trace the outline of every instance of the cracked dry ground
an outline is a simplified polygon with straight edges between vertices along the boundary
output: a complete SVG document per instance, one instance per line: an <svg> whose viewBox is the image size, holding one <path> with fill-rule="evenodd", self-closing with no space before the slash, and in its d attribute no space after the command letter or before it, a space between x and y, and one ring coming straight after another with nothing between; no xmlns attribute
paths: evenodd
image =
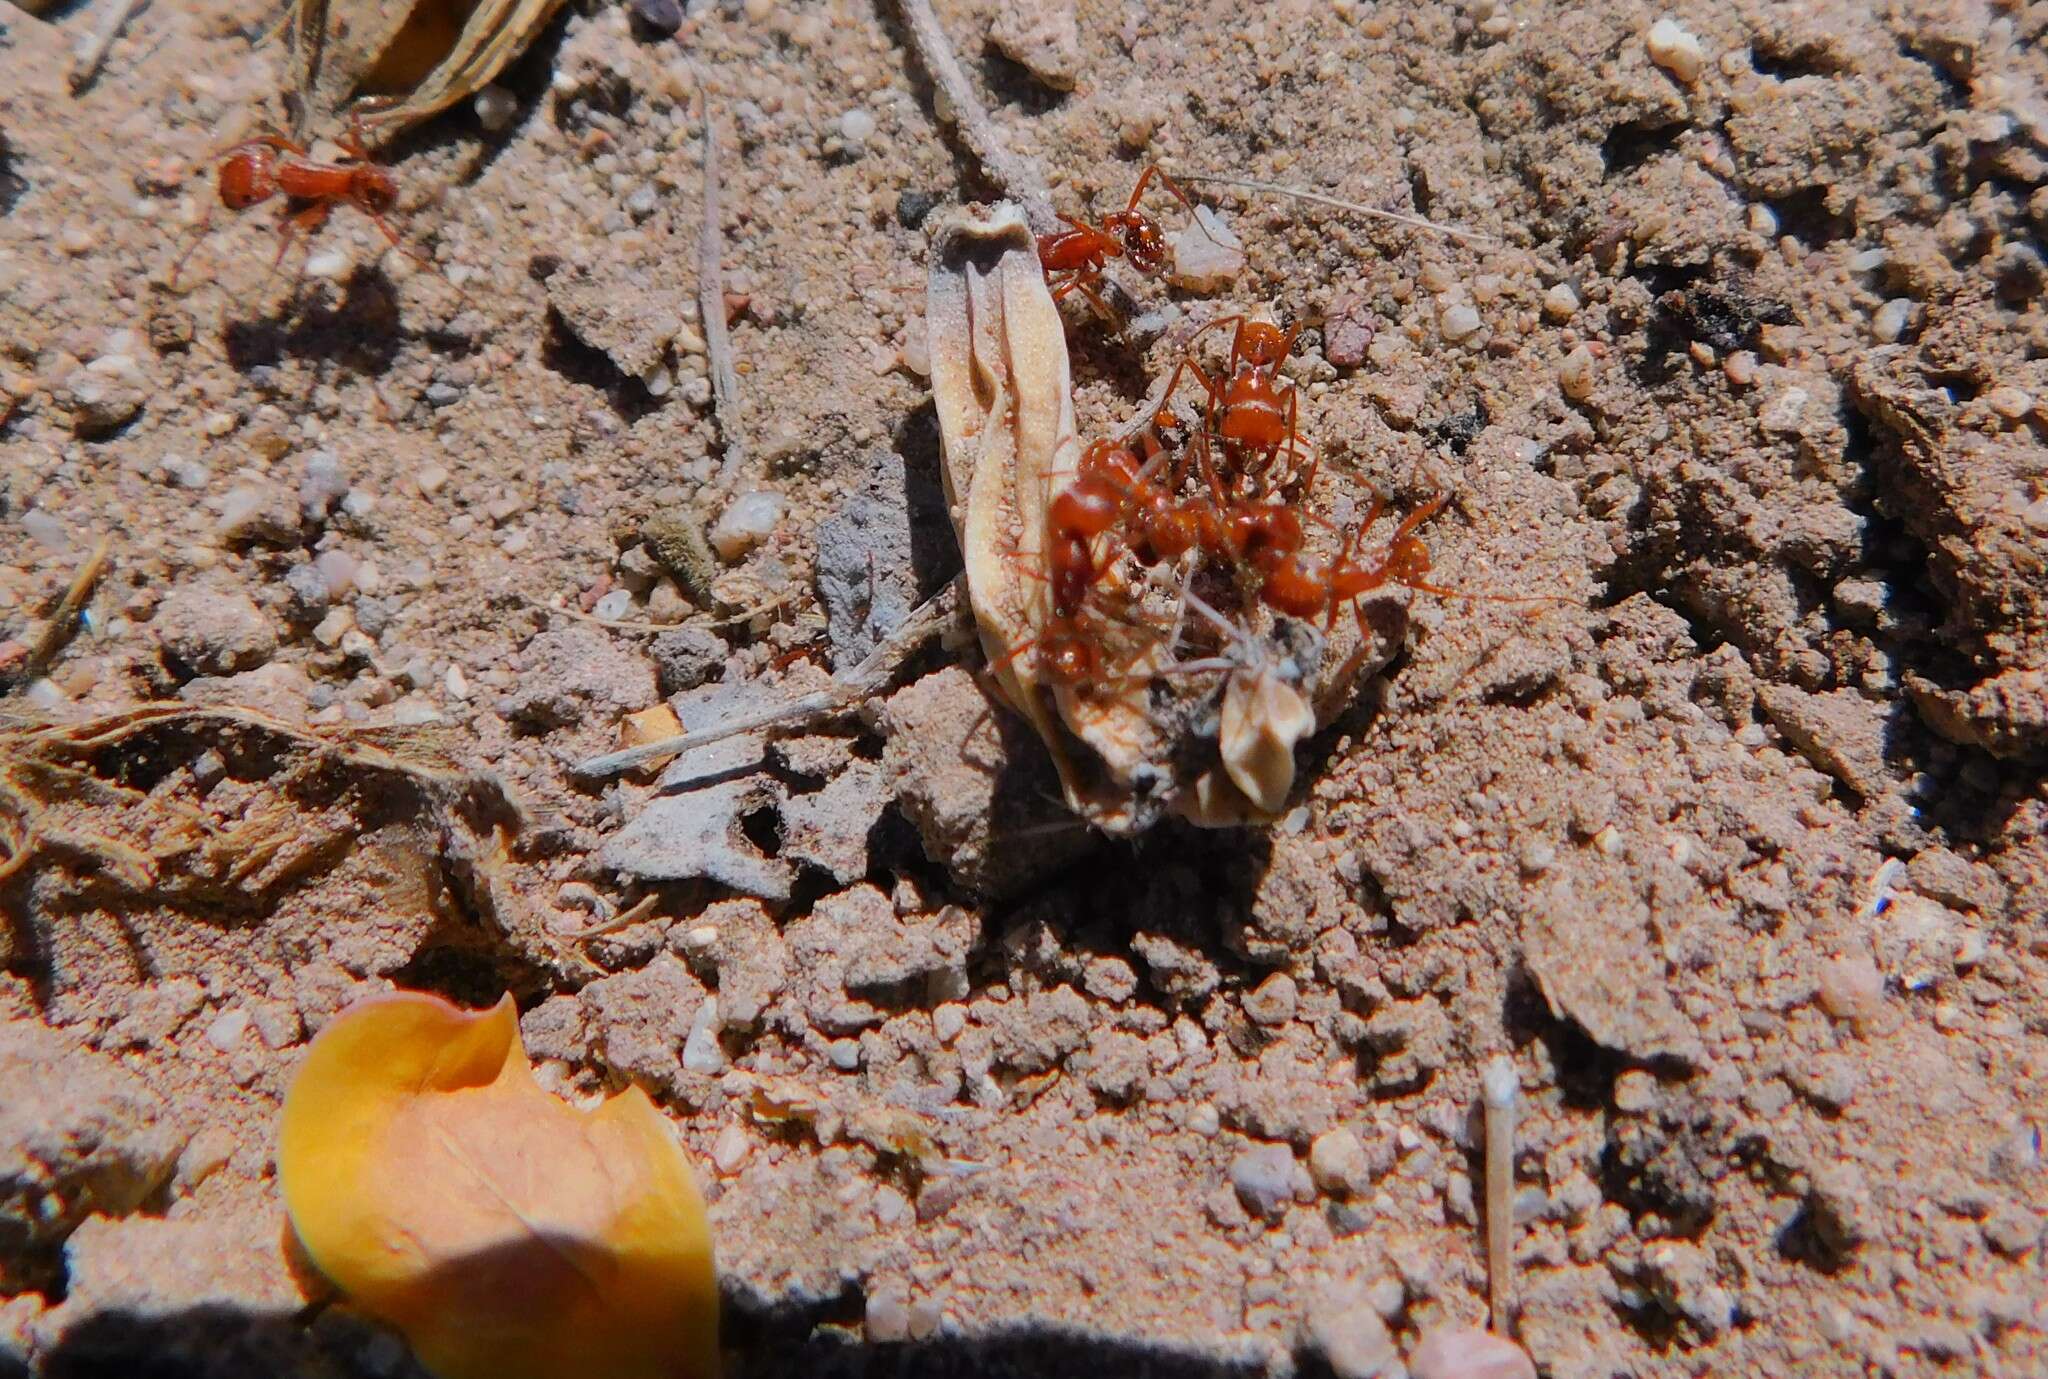
<svg viewBox="0 0 2048 1379"><path fill-rule="evenodd" d="M2048 8L2038 3L1672 4L1704 60L1689 84L1651 62L1635 4L1080 4L1071 94L986 51L992 5L939 6L1007 137L1047 168L1063 210L1120 200L1144 161L1296 184L1485 231L1473 244L1214 189L1251 262L1214 300L1127 280L1158 331L1142 350L1073 315L1083 432L1119 421L1205 313L1262 302L1309 325L1292 366L1340 522L1371 480L1406 504L1443 485L1457 502L1427 533L1443 579L1469 589L1565 595L1556 607L1414 600L1408 651L1312 749L1299 808L1273 831L1109 839L1008 823L988 769L1036 756L945 651L870 712L730 754L702 802L729 826L621 849L653 785L578 786L564 765L617 744L621 716L675 693L684 719L802 689L952 571L920 355L926 212L985 189L944 137L892 6L747 0L645 42L612 5L575 4L507 79L517 117L495 134L460 110L397 149L406 232L441 271L420 271L347 216L320 235L338 277L268 277L268 226L221 220L177 295L156 285L207 193L203 161L279 83L262 4L201 0L140 13L96 86L73 99L57 74L87 15L0 13L0 636L24 640L100 534L115 538L95 633L0 708L75 722L156 697L258 709L262 722L193 716L24 774L52 833L0 887L0 1350L34 1372L397 1373L410 1362L334 1309L311 1318L283 1250L273 1157L277 1101L309 1035L353 995L397 983L483 1001L509 985L550 1084L580 1094L637 1080L671 1113L708 1184L739 1373L1360 1370L1324 1318L1377 1314L1400 1342L1483 1313L1472 1108L1483 1059L1511 1055L1527 1101L1516 1168L1521 1338L1546 1375L2041 1372L2048 960L2048 313ZM727 265L754 465L724 485L694 311L699 134L685 52L726 124ZM642 535L679 514L715 519L743 488L781 499L773 535L719 567L722 607L787 601L738 625L649 635L547 612L545 600L665 620L690 611ZM275 719L337 741L399 743L489 772L528 814L463 819L281 733ZM286 828L237 886L205 849L113 866L91 834L147 839L151 819ZM900 1111L983 1173L918 1181L860 1130ZM799 1084L823 1103L809 1130L761 1126L745 1110L756 1078ZM563 935L646 889L645 919L581 945Z"/></svg>

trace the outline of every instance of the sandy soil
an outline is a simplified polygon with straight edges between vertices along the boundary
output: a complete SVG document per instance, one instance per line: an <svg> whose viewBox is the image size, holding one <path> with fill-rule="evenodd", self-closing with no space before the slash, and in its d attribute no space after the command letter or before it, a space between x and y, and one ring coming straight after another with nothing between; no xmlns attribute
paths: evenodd
<svg viewBox="0 0 2048 1379"><path fill-rule="evenodd" d="M1040 164L1062 210L1119 203L1145 161L1293 185L1484 231L1476 243L1209 186L1251 256L1233 288L1198 297L1125 275L1148 345L1071 313L1083 430L1120 422L1200 319L1256 304L1310 324L1292 366L1340 523L1372 482L1406 505L1444 487L1456 502L1426 533L1444 582L1559 604L1412 600L1406 651L1304 758L1300 806L1271 831L1100 839L1059 825L1032 742L981 696L969 649L935 648L884 704L772 743L744 739L673 767L665 814L647 777L592 786L566 772L666 694L687 724L812 687L958 568L936 497L936 435L919 363L929 210L992 190L943 128L892 4L705 4L674 39L643 37L614 6L575 4L505 81L517 111L496 133L463 108L393 150L412 264L348 214L274 275L268 216L217 217L174 292L162 284L210 196L206 160L274 101L282 67L259 2L149 7L76 98L61 74L91 12L0 18L0 713L79 726L155 698L252 709L145 720L103 743L10 730L0 804L27 853L0 894L0 1373L400 1374L394 1339L306 1303L274 1187L274 1112L306 1038L353 995L398 984L482 1002L511 986L552 1085L585 1095L637 1080L671 1110L710 1187L737 1372L1380 1372L1426 1332L1485 1314L1475 1107L1481 1063L1506 1053L1521 1078L1519 1336L1545 1375L2042 1373L2048 1093L2048 267L2048 5L1674 3L1695 44L1659 41L1641 4L1079 4L1073 51L1044 5L1068 94L987 46L1017 9L949 0L938 9L1010 143ZM695 300L701 122L684 59L701 66L725 137L726 271L750 459L724 475ZM17 674L44 617L102 535L113 549L87 628L34 684ZM696 581L663 534L716 523L747 492L781 500L772 533ZM976 1175L924 1175L890 1149L886 1114L908 1113ZM804 1086L824 1113L793 1133L745 1113L760 1078ZM646 893L652 911L599 939L574 933ZM949 869L918 831L962 845Z"/></svg>

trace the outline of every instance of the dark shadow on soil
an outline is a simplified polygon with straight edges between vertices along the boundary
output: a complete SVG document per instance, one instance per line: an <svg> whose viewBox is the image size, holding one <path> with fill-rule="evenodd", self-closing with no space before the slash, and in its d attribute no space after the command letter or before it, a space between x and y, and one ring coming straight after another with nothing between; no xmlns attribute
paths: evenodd
<svg viewBox="0 0 2048 1379"><path fill-rule="evenodd" d="M905 416L896 429L893 445L904 464L905 505L909 515L912 569L916 582L917 598L921 601L937 594L962 568L962 555L950 521L944 489L942 444L934 405L927 403Z"/></svg>
<svg viewBox="0 0 2048 1379"><path fill-rule="evenodd" d="M1058 1374L1112 1375L1122 1379L1229 1379L1264 1372L1252 1362L1233 1363L1198 1352L1106 1337L1052 1323L1017 1326L972 1339L944 1337L879 1344L860 1339L865 1300L857 1286L811 1306L761 1299L726 1286L722 1341L727 1379L1035 1379ZM301 1372L383 1379L421 1379L425 1372L410 1359L393 1368L386 1334L338 1308L263 1311L214 1304L158 1315L114 1310L88 1315L66 1330L55 1347L37 1357L36 1372L50 1379L264 1379ZM530 1253L551 1248L539 1242L485 1256L461 1267L484 1279L517 1277L536 1266ZM30 1374L26 1358L0 1348L0 1379Z"/></svg>
<svg viewBox="0 0 2048 1379"><path fill-rule="evenodd" d="M286 358L335 364L350 373L374 377L388 372L408 337L401 327L396 288L378 265L358 265L343 285L343 295L337 305L313 304L286 321L264 314L225 321L221 339L231 366L245 375L258 367L275 366ZM284 309L290 310L307 288L302 280Z"/></svg>

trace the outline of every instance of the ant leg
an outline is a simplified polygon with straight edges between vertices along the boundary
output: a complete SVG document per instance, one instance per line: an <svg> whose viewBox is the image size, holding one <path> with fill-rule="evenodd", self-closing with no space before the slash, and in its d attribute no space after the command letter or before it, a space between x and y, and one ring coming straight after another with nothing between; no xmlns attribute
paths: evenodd
<svg viewBox="0 0 2048 1379"><path fill-rule="evenodd" d="M1409 514L1398 526L1389 543L1390 550L1411 536L1413 532L1436 515L1449 501L1448 493L1439 493L1422 507ZM1379 497L1375 494L1376 506Z"/></svg>
<svg viewBox="0 0 2048 1379"><path fill-rule="evenodd" d="M1184 355L1170 376L1165 390L1160 396L1162 409L1170 401L1184 374L1192 375L1207 394L1208 402L1204 418L1204 429L1209 427L1221 402L1221 392L1218 386L1193 360L1190 352Z"/></svg>
<svg viewBox="0 0 2048 1379"><path fill-rule="evenodd" d="M1103 320L1121 325L1121 315L1111 307L1090 284L1077 282L1076 288L1090 304L1092 308Z"/></svg>
<svg viewBox="0 0 2048 1379"><path fill-rule="evenodd" d="M368 144L364 119L365 112L375 112L392 108L398 103L395 97L381 96L371 96L358 99L350 106L348 131L345 137L338 138L337 142L350 159L359 162L374 162L375 158Z"/></svg>
<svg viewBox="0 0 2048 1379"><path fill-rule="evenodd" d="M190 241L175 259L165 279L165 286L174 293L178 291L178 278L189 259L206 239L212 227L212 203L209 203L206 213L194 231Z"/></svg>
<svg viewBox="0 0 2048 1379"><path fill-rule="evenodd" d="M1182 187L1156 163L1148 165L1141 174L1135 186L1126 210L1135 212L1148 185L1156 178L1192 215L1197 208Z"/></svg>
<svg viewBox="0 0 2048 1379"><path fill-rule="evenodd" d="M329 214L329 208L326 202L317 202L298 211L289 213L282 217L278 227L279 249L264 280L264 287L278 271L295 239L300 233L311 234L323 226Z"/></svg>

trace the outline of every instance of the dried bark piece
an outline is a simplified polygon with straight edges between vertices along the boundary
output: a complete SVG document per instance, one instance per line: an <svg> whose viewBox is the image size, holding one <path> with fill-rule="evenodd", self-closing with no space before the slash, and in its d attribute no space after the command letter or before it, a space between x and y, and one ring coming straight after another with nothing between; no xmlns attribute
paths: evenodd
<svg viewBox="0 0 2048 1379"><path fill-rule="evenodd" d="M941 230L934 248L928 288L927 323L932 385L943 441L943 475L954 524L963 550L970 599L995 682L1006 699L1029 720L1051 751L1069 806L1104 829L1126 833L1147 826L1161 813L1160 788L1167 783L1165 744L1145 705L1145 681L1162 660L1156 646L1122 669L1122 691L1081 695L1042 682L1034 656L1017 651L1043 633L1051 618L1049 583L1026 572L1045 570L1042 548L1047 504L1074 476L1079 454L1064 325L1045 283L1035 239L1020 208L1006 203L964 211Z"/></svg>
<svg viewBox="0 0 2048 1379"><path fill-rule="evenodd" d="M296 0L291 14L288 84L306 106L302 114L316 132L336 123L358 97L380 98L390 103L364 113L364 125L376 139L385 140L480 91L531 43L562 6L563 0Z"/></svg>

